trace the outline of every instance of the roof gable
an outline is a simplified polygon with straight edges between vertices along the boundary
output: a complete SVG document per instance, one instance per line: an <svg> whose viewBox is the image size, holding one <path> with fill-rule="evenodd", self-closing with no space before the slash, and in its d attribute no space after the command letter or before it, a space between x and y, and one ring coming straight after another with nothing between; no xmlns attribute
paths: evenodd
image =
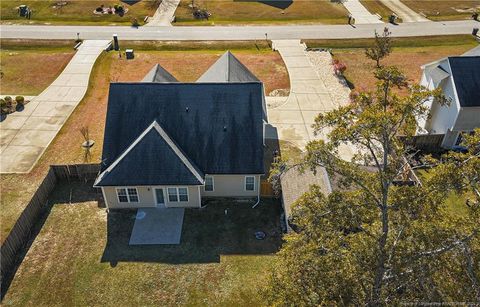
<svg viewBox="0 0 480 307"><path fill-rule="evenodd" d="M448 59L450 66L460 106L463 107L476 107L480 106L480 56L462 56L460 57L449 57Z"/></svg>
<svg viewBox="0 0 480 307"><path fill-rule="evenodd" d="M106 170L101 173L94 186L113 186L124 185L128 186L151 185L199 185L204 183L203 175L183 153L155 120Z"/></svg>
<svg viewBox="0 0 480 307"><path fill-rule="evenodd" d="M263 174L263 90L261 82L249 83L111 83L110 88L102 160L102 170L107 169L138 137L153 120L157 122L185 154L203 173L212 174Z"/></svg>
<svg viewBox="0 0 480 307"><path fill-rule="evenodd" d="M174 77L166 70L160 65L156 64L145 76L142 81L145 82L170 83L168 82L178 82L178 80Z"/></svg>
<svg viewBox="0 0 480 307"><path fill-rule="evenodd" d="M245 67L230 51L226 51L196 82L260 82L256 76Z"/></svg>

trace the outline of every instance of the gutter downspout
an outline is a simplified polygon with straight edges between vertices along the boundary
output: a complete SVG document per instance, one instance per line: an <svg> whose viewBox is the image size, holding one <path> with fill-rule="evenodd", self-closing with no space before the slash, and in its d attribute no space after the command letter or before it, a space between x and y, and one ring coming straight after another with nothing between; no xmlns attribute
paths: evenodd
<svg viewBox="0 0 480 307"><path fill-rule="evenodd" d="M260 202L260 186L258 186L258 190L257 201L252 207L253 210Z"/></svg>

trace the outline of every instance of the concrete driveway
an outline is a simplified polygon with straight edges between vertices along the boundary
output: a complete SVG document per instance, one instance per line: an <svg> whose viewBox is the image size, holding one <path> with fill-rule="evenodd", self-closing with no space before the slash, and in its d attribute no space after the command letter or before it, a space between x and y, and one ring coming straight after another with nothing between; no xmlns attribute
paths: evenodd
<svg viewBox="0 0 480 307"><path fill-rule="evenodd" d="M39 95L31 100L22 111L9 114L0 124L1 135L0 140L0 173L27 173L31 170L83 97L87 90L89 81L90 73L97 58L107 45L109 41L105 40L86 40L80 47L72 59L63 71L52 84Z"/></svg>
<svg viewBox="0 0 480 307"><path fill-rule="evenodd" d="M180 244L184 214L184 208L142 208L137 210L136 218L129 243L129 245L142 245L165 244Z"/></svg>
<svg viewBox="0 0 480 307"><path fill-rule="evenodd" d="M274 49L279 51L286 65L289 74L291 86L290 90L290 94L283 104L271 103L274 107L268 108L268 123L277 129L277 132L270 129L266 130L266 138L283 140L291 143L302 149L303 149L308 142L317 139L322 139L326 140L327 131L323 131L319 134L315 135L312 126L318 114L333 110L341 106L334 102L332 91L338 90L326 86L324 81L320 77L313 66L308 57L305 50L306 46L298 40L275 40L273 44ZM342 159L349 160L353 155L353 149L347 146L341 146L339 154ZM342 102L348 104L348 100Z"/></svg>

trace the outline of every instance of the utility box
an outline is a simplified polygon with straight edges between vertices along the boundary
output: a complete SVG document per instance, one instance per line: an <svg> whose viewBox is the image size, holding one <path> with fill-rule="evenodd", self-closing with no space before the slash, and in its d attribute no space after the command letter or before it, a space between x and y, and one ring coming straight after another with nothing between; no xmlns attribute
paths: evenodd
<svg viewBox="0 0 480 307"><path fill-rule="evenodd" d="M126 59L133 59L134 57L134 50L132 49L126 49Z"/></svg>
<svg viewBox="0 0 480 307"><path fill-rule="evenodd" d="M119 45L118 38L117 34L113 34L113 46L115 51L118 51L119 49Z"/></svg>
<svg viewBox="0 0 480 307"><path fill-rule="evenodd" d="M19 15L22 17L28 17L28 15L29 9L27 5L20 5L18 9Z"/></svg>
<svg viewBox="0 0 480 307"><path fill-rule="evenodd" d="M473 28L472 33L473 36L477 36L478 32L479 32L479 28Z"/></svg>

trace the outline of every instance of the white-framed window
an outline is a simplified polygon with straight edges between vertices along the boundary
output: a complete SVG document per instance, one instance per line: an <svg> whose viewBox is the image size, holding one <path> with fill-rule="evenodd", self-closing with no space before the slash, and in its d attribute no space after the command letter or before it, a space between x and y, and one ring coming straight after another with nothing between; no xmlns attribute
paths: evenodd
<svg viewBox="0 0 480 307"><path fill-rule="evenodd" d="M204 186L205 191L214 191L214 178L210 176L206 176L205 179L205 188Z"/></svg>
<svg viewBox="0 0 480 307"><path fill-rule="evenodd" d="M246 176L245 179L245 190L248 191L254 191L255 189L255 177L253 176Z"/></svg>
<svg viewBox="0 0 480 307"><path fill-rule="evenodd" d="M135 202L133 203L139 202L139 198L137 189L128 187L128 188L116 188L118 201L121 203L126 203Z"/></svg>
<svg viewBox="0 0 480 307"><path fill-rule="evenodd" d="M178 188L175 187L171 188L167 188L167 190L168 198L169 202L188 202L189 200L188 192L188 188L184 187L180 187Z"/></svg>

